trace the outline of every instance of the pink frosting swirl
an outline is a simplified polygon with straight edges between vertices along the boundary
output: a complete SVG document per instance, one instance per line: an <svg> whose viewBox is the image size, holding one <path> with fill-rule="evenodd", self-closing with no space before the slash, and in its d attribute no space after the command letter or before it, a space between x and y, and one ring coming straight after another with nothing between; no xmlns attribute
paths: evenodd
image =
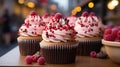
<svg viewBox="0 0 120 67"><path fill-rule="evenodd" d="M73 15L70 16L66 18L70 21L69 22L68 24L71 26L75 26L75 22L77 19L78 18Z"/></svg>
<svg viewBox="0 0 120 67"><path fill-rule="evenodd" d="M42 36L43 40L51 42L66 42L72 40L73 37L75 32L74 33L74 28L73 28L68 25L68 21L62 18L61 14L59 13L57 13L50 21L48 25L46 26L44 32L43 30ZM57 15L59 16L56 16Z"/></svg>
<svg viewBox="0 0 120 67"><path fill-rule="evenodd" d="M81 17L79 17L75 23L75 27L74 28L77 33L76 36L79 37L91 37L100 36L101 34L102 29L103 31L103 25L101 21L102 20L93 14L95 13L90 13L89 16L87 12L84 12Z"/></svg>
<svg viewBox="0 0 120 67"><path fill-rule="evenodd" d="M24 36L36 36L41 35L44 28L45 24L46 23L42 22L41 17L38 15L33 11L34 12L30 12L32 13L25 19L25 23L23 24L22 25L19 30L19 35Z"/></svg>

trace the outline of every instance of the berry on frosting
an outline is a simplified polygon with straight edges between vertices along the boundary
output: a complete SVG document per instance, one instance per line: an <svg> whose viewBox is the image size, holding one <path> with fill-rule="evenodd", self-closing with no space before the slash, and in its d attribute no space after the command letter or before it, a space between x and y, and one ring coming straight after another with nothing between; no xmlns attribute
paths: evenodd
<svg viewBox="0 0 120 67"><path fill-rule="evenodd" d="M87 17L88 16L88 12L86 11L82 13L82 16L86 16Z"/></svg>
<svg viewBox="0 0 120 67"><path fill-rule="evenodd" d="M32 16L37 15L35 11L31 11L30 14Z"/></svg>
<svg viewBox="0 0 120 67"><path fill-rule="evenodd" d="M62 18L62 14L60 13L56 13L54 17L55 19L59 19Z"/></svg>
<svg viewBox="0 0 120 67"><path fill-rule="evenodd" d="M31 56L27 56L26 55L25 60L27 64L31 64L33 61L32 62L32 57Z"/></svg>
<svg viewBox="0 0 120 67"><path fill-rule="evenodd" d="M43 65L45 62L45 58L43 57L41 57L37 60L38 64Z"/></svg>
<svg viewBox="0 0 120 67"><path fill-rule="evenodd" d="M50 15L47 14L44 14L43 17L46 18Z"/></svg>
<svg viewBox="0 0 120 67"><path fill-rule="evenodd" d="M94 12L92 12L88 15L93 16L95 15Z"/></svg>

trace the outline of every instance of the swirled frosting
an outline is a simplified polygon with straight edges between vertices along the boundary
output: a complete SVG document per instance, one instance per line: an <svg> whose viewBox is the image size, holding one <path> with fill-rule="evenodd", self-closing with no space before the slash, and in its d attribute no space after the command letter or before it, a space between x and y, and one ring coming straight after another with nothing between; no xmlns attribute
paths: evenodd
<svg viewBox="0 0 120 67"><path fill-rule="evenodd" d="M68 25L68 21L62 18L62 15L60 13L56 13L54 17L51 19L49 23L45 28L42 34L42 36L43 40L51 42L66 42L72 40L73 37L75 33L74 30L74 28L73 28Z"/></svg>
<svg viewBox="0 0 120 67"><path fill-rule="evenodd" d="M44 14L42 17L42 21L46 24L48 24L50 20L50 16L48 14Z"/></svg>
<svg viewBox="0 0 120 67"><path fill-rule="evenodd" d="M84 12L81 17L78 18L75 23L75 27L74 28L77 33L76 36L79 37L93 37L100 36L101 32L103 29L103 25L101 21L102 20L93 14L95 13L91 12L88 16L88 12Z"/></svg>
<svg viewBox="0 0 120 67"><path fill-rule="evenodd" d="M68 24L71 26L75 26L75 22L77 19L78 18L73 15L70 16L66 18L70 21L69 22Z"/></svg>
<svg viewBox="0 0 120 67"><path fill-rule="evenodd" d="M25 20L24 25L23 23L19 30L19 35L24 36L36 36L41 35L44 28L45 24L46 23L42 22L41 17L38 15L37 15L33 10L30 14Z"/></svg>

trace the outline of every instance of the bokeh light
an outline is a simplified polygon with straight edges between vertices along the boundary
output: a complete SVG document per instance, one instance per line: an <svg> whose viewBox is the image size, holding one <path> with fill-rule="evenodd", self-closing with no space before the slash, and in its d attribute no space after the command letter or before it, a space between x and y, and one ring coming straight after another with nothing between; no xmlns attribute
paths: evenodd
<svg viewBox="0 0 120 67"><path fill-rule="evenodd" d="M93 2L89 2L88 5L89 8L93 8L94 7L94 3Z"/></svg>

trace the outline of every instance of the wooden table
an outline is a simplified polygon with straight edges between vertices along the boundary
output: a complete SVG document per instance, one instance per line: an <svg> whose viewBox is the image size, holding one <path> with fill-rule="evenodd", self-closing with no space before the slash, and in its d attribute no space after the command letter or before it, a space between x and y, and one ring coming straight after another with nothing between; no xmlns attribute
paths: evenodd
<svg viewBox="0 0 120 67"><path fill-rule="evenodd" d="M108 59L104 59L92 58L85 56L77 56L76 61L76 63L70 64L60 64L62 65L58 64L46 64L45 62L45 65L38 65L37 63L27 64L26 64L24 60L25 56L21 56L19 53L19 48L17 47L15 48L4 55L5 56L0 57L0 65L1 67L4 66L30 66L28 67L32 66L33 67L33 66L46 67L120 67L120 65L114 63L110 60Z"/></svg>

